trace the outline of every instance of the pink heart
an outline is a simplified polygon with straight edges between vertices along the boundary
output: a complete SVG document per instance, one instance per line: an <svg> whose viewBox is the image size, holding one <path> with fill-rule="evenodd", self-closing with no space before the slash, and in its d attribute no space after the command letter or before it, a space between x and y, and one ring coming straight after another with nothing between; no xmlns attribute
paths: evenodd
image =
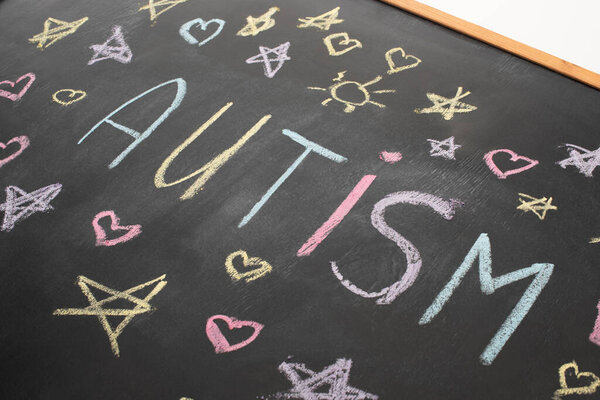
<svg viewBox="0 0 600 400"><path fill-rule="evenodd" d="M113 210L109 210L98 213L93 219L92 223L96 236L96 246L111 246L128 241L141 233L141 225L135 225L123 226L119 225L120 221ZM106 233L103 228L99 225L98 221L102 218L108 216L111 218L111 230L116 231L128 231L118 238L107 240L106 237Z"/></svg>
<svg viewBox="0 0 600 400"><path fill-rule="evenodd" d="M383 161L390 164L394 164L402 159L402 154L399 152L393 152L383 151L379 153L379 158Z"/></svg>
<svg viewBox="0 0 600 400"><path fill-rule="evenodd" d="M206 335L213 345L217 354L234 351L244 347L255 340L264 326L262 324L252 321L245 321L223 315L214 315L207 320L206 327ZM223 335L221 331L214 321L216 318L224 321L227 323L229 330L238 329L244 327L250 327L254 329L253 333L250 337L243 341L234 345L230 345L227 339Z"/></svg>
<svg viewBox="0 0 600 400"><path fill-rule="evenodd" d="M27 136L18 136L20 137L15 137L10 140L5 144L0 141L0 148L5 149L9 145L14 142L19 143L20 148L15 152L9 156L3 159L0 159L0 167L1 167L15 158L23 152L30 144L29 140Z"/></svg>
<svg viewBox="0 0 600 400"><path fill-rule="evenodd" d="M492 172L500 179L506 179L507 176L519 173L532 168L538 164L540 164L538 160L531 159L527 157L518 155L518 154L508 149L499 149L488 152L484 155L484 159L486 163ZM511 155L510 161L515 162L521 160L528 162L528 164L522 167L505 171L501 171L496 165L493 160L494 155L501 152Z"/></svg>
<svg viewBox="0 0 600 400"><path fill-rule="evenodd" d="M27 73L20 77L14 82L8 80L0 82L0 85L7 84L14 88L15 85L25 78L29 78L29 80L25 86L21 90L18 94L0 89L0 96L7 98L13 101L13 102L19 100L28 90L36 78L35 74L31 73Z"/></svg>

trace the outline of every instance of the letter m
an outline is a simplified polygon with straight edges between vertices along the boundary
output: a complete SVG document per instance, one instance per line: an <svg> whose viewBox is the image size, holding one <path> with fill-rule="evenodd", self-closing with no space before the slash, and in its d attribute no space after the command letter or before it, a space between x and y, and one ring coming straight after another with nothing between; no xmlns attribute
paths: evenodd
<svg viewBox="0 0 600 400"><path fill-rule="evenodd" d="M536 263L527 268L517 270L498 277L492 277L492 265L490 241L486 233L482 233L450 280L422 316L419 322L420 326L429 323L441 310L448 301L465 276L477 261L479 265L479 278L482 292L487 295L494 294L496 290L523 279L534 276L533 280L523 294L521 298L496 333L480 356L480 361L485 365L489 365L493 362L508 340L524 318L551 277L555 265L547 263Z"/></svg>

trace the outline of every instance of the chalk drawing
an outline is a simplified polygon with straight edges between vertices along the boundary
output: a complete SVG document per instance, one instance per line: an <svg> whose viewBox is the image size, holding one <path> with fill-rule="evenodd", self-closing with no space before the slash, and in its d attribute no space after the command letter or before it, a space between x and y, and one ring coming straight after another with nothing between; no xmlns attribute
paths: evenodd
<svg viewBox="0 0 600 400"><path fill-rule="evenodd" d="M53 18L48 18L44 23L42 32L33 36L27 40L31 43L37 43L37 48L42 50L50 46L59 40L75 32L90 18L85 17L84 18L71 22L64 21Z"/></svg>
<svg viewBox="0 0 600 400"><path fill-rule="evenodd" d="M112 209L107 211L103 211L97 214L93 219L92 224L96 237L96 246L112 246L129 241L137 236L141 233L141 225L128 225L126 226L120 225L120 220ZM105 217L109 217L111 220L111 224L110 229L113 231L126 231L120 236L113 239L107 239L106 232L99 224L99 220Z"/></svg>
<svg viewBox="0 0 600 400"><path fill-rule="evenodd" d="M89 302L89 306L82 308L64 308L56 309L52 314L56 316L96 316L107 335L109 340L112 352L117 357L121 356L117 339L125 328L135 316L152 312L154 309L149 302L154 296L160 292L167 283L164 279L167 275L162 276L123 291L119 291L108 287L83 276L78 277L76 283ZM143 299L133 296L136 292L151 286L155 285L152 289ZM98 301L90 289L90 287L110 295ZM107 317L119 317L121 316L125 318L114 328L110 324ZM120 308L121 301L127 301L136 305L132 309ZM118 301L119 308L104 308L114 301Z"/></svg>
<svg viewBox="0 0 600 400"><path fill-rule="evenodd" d="M582 174L587 177L593 177L593 173L596 167L600 166L600 147L593 151L583 148L583 147L571 144L566 144L567 150L569 154L569 158L559 161L557 164L564 169L568 166L574 166Z"/></svg>
<svg viewBox="0 0 600 400"><path fill-rule="evenodd" d="M377 298L376 304L381 305L391 304L398 296L412 286L418 275L422 265L422 260L418 249L408 240L388 225L385 220L385 211L388 207L399 204L409 204L419 206L427 206L445 219L450 221L454 216L455 210L463 204L456 199L445 200L439 197L426 193L411 191L403 191L389 194L376 203L371 214L372 225L384 236L394 242L406 256L407 267L405 272L399 280L377 292L367 292L359 288L342 275L336 262L331 262L332 271L341 284L353 293L365 298Z"/></svg>
<svg viewBox="0 0 600 400"><path fill-rule="evenodd" d="M439 141L432 139L426 139L430 144L431 148L429 152L430 156L435 157L441 157L452 160L455 160L455 151L459 148L463 146L459 145L456 145L454 141L455 140L454 135L444 140Z"/></svg>
<svg viewBox="0 0 600 400"><path fill-rule="evenodd" d="M250 64L255 63L263 63L264 74L269 78L273 78L275 75L287 60L291 60L287 53L290 46L290 42L286 42L274 48L270 48L263 46L259 46L259 54L251 57L246 60L246 63ZM269 54L273 54L273 58L269 58ZM276 63L276 66L272 66Z"/></svg>
<svg viewBox="0 0 600 400"><path fill-rule="evenodd" d="M298 167L307 156L312 152L329 159L337 163L341 163L348 160L344 157L309 140L295 132L287 129L283 129L282 134L288 137L297 143L305 147L304 151L267 191L257 203L253 207L250 211L241 221L238 225L238 229L247 224L277 190Z"/></svg>
<svg viewBox="0 0 600 400"><path fill-rule="evenodd" d="M485 365L491 365L506 343L525 317L552 275L554 265L549 263L536 263L527 268L520 269L497 277L492 277L492 268L491 245L487 233L482 233L468 253L462 263L448 282L422 316L419 322L420 325L430 323L450 299L454 292L470 269L478 262L480 287L482 292L487 295L494 294L498 289L531 276L535 276L523 295L486 347L480 356L480 361Z"/></svg>
<svg viewBox="0 0 600 400"><path fill-rule="evenodd" d="M600 301L597 305L598 314L595 322L593 331L589 336L589 340L593 343L599 346L600 346Z"/></svg>
<svg viewBox="0 0 600 400"><path fill-rule="evenodd" d="M121 26L116 25L112 27L112 35L102 44L96 44L89 47L95 52L87 65L91 65L99 61L110 59L126 64L130 62L133 55L129 47L124 38Z"/></svg>
<svg viewBox="0 0 600 400"><path fill-rule="evenodd" d="M579 372L579 368L576 362L572 360L572 362L563 364L558 370L560 388L555 391L553 396L553 400L559 400L563 398L563 396L580 395L584 395L587 400L587 395L594 394L600 386L600 378L593 373L589 372ZM579 379L584 378L584 386L569 387L567 381L567 374L571 378L579 381Z"/></svg>
<svg viewBox="0 0 600 400"><path fill-rule="evenodd" d="M211 19L206 21L201 18L196 19L192 20L185 23L180 27L179 33L182 38L188 43L192 45L198 45L198 47L202 46L213 39L220 34L225 24L225 21L220 19ZM190 32L191 28L198 26L205 32L210 24L217 24L217 29L213 33L203 40L199 42Z"/></svg>
<svg viewBox="0 0 600 400"><path fill-rule="evenodd" d="M8 84L12 88L21 81L25 79L28 79L27 83L21 88L21 90L17 93L7 90L0 89L0 96L8 99L14 102L15 101L20 100L23 96L29 89L35 80L36 78L35 74L31 73L27 73L20 77L14 82L7 80L0 82L0 85Z"/></svg>
<svg viewBox="0 0 600 400"><path fill-rule="evenodd" d="M402 158L402 153L398 152L393 152L383 151L379 153L379 159L380 159L385 162L390 164L394 164L401 160Z"/></svg>
<svg viewBox="0 0 600 400"><path fill-rule="evenodd" d="M11 139L6 143L0 142L0 149L4 150L13 143L17 143L19 146L18 150L13 151L13 153L1 159L0 160L0 168L11 161L17 157L29 146L30 142L27 136L19 136Z"/></svg>
<svg viewBox="0 0 600 400"><path fill-rule="evenodd" d="M243 348L252 342L257 338L264 326L258 322L241 320L223 315L214 315L207 320L206 327L206 335L214 347L215 353L219 354L234 351ZM218 326L214 321L218 319L224 321L227 323L229 330L238 329L246 327L252 328L253 332L250 337L236 344L230 344L223 334Z"/></svg>
<svg viewBox="0 0 600 400"><path fill-rule="evenodd" d="M300 18L297 20L301 23L296 26L299 28L305 28L314 27L322 31L327 31L330 29L331 25L338 24L344 21L343 19L339 19L338 14L341 7L337 7L327 12L315 17L310 17Z"/></svg>
<svg viewBox="0 0 600 400"><path fill-rule="evenodd" d="M444 120L448 120L452 119L455 113L465 113L473 111L478 108L474 106L460 101L459 100L469 95L471 92L462 93L463 89L462 87L458 87L456 94L453 98L447 98L434 93L428 93L426 94L428 98L433 104L433 106L426 108L417 108L413 111L418 114L440 113Z"/></svg>
<svg viewBox="0 0 600 400"><path fill-rule="evenodd" d="M556 210L558 209L556 205L552 205L552 197L548 198L545 197L541 198L537 198L523 193L519 193L520 198L518 199L521 204L516 208L525 212L533 212L540 220L544 220L546 215L547 211L552 210Z"/></svg>
<svg viewBox="0 0 600 400"><path fill-rule="evenodd" d="M155 130L180 104L185 96L186 92L186 81L181 78L177 78L162 83L146 91L124 103L92 127L77 143L79 145L101 125L107 123L120 131L132 137L135 140L113 160L109 165L109 169L116 167L123 159ZM124 126L112 120L111 118L131 104L162 87L166 86L172 84L177 84L177 92L174 99L169 107L143 132L139 132L132 128Z"/></svg>
<svg viewBox="0 0 600 400"><path fill-rule="evenodd" d="M199 169L175 181L168 183L165 180L166 171L179 154L193 142L224 113L234 104L230 101L204 123L172 152L162 163L155 174L154 183L157 188L161 188L173 186L200 175L180 197L181 200L186 200L191 198L197 194L203 187L208 180L254 135L259 131L262 127L271 117L271 115L265 115L252 127L233 145L215 157Z"/></svg>
<svg viewBox="0 0 600 400"><path fill-rule="evenodd" d="M62 188L61 184L57 183L36 190L30 193L27 193L21 189L15 186L9 186L5 188L6 198L4 203L0 204L0 211L4 211L4 217L0 230L8 232L14 228L15 224L27 218L37 212L46 212L54 210L50 203L60 192Z"/></svg>
<svg viewBox="0 0 600 400"><path fill-rule="evenodd" d="M297 257L307 256L311 254L317 247L341 222L370 186L376 177L375 175L364 175L361 179L344 200L331 215L300 248L297 252Z"/></svg>
<svg viewBox="0 0 600 400"><path fill-rule="evenodd" d="M261 32L265 31L271 28L275 25L275 20L271 17L280 10L278 7L272 7L262 15L256 18L249 16L246 19L247 24L237 32L237 36L255 36Z"/></svg>
<svg viewBox="0 0 600 400"><path fill-rule="evenodd" d="M385 54L385 58L388 64L389 70L388 68L387 74L392 74L417 67L423 61L413 55L407 55L401 47L389 49ZM410 64L407 64L399 66L398 67L392 57L396 52L399 52L403 60L414 61Z"/></svg>
<svg viewBox="0 0 600 400"><path fill-rule="evenodd" d="M67 106L79 101L83 99L87 96L86 92L81 90L67 89L61 89L54 93L52 96L53 101L63 106ZM63 97L63 94L67 95L67 98Z"/></svg>
<svg viewBox="0 0 600 400"><path fill-rule="evenodd" d="M244 279L246 283L248 283L264 276L272 271L272 266L264 260L258 257L248 257L247 253L243 250L238 250L228 255L225 261L226 272L228 273L233 281L238 281ZM241 257L244 268L258 267L241 273L234 267L233 260L237 257Z"/></svg>
<svg viewBox="0 0 600 400"><path fill-rule="evenodd" d="M172 8L178 5L187 1L188 0L149 0L148 4L141 7L137 12L144 10L149 10L150 20L154 23L156 23L157 18L162 14ZM159 8L164 7L158 11L157 11L157 7Z"/></svg>
<svg viewBox="0 0 600 400"><path fill-rule="evenodd" d="M364 106L366 104L372 104L380 108L385 108L385 105L371 100L371 95L367 88L367 87L380 81L383 77L379 76L365 83L361 83L354 81L344 80L346 71L338 72L338 76L332 79L333 82L337 82L327 88L315 87L307 87L311 90L329 91L331 97L327 98L321 104L326 107L330 101L335 100L345 105L344 112L346 113L350 113L354 111L356 107ZM345 86L354 86L357 91L361 93L364 99L360 102L342 99L338 94L338 90ZM395 90L391 89L385 89L381 90L376 90L372 93L395 93Z"/></svg>
<svg viewBox="0 0 600 400"><path fill-rule="evenodd" d="M264 396L258 397L264 399L294 399L315 400L319 399L344 400L377 400L378 396L358 389L349 385L350 372L352 365L352 360L340 358L333 364L326 367L321 372L316 372L310 369L303 363L293 363L283 362L278 366L279 371L285 375L292 385L292 388L287 391L268 396ZM327 392L323 391L327 388Z"/></svg>
<svg viewBox="0 0 600 400"><path fill-rule="evenodd" d="M532 168L539 164L539 161L523 156L519 155L511 150L507 149L498 149L489 152L485 154L483 158L487 165L490 170L500 179L506 179L508 176L522 172ZM527 164L521 167L505 171L500 170L497 166L493 160L494 155L499 153L505 153L510 155L510 161L514 162L521 161L525 161Z"/></svg>
<svg viewBox="0 0 600 400"><path fill-rule="evenodd" d="M355 39L350 39L348 33L344 32L340 33L334 33L322 39L327 49L330 56L339 56L344 54L356 48L362 48L362 44L359 40ZM339 45L348 47L343 47L338 50L333 45L332 40L342 39L337 42L338 46Z"/></svg>
<svg viewBox="0 0 600 400"><path fill-rule="evenodd" d="M593 237L595 238L590 238L589 243L591 244L600 243L600 237Z"/></svg>

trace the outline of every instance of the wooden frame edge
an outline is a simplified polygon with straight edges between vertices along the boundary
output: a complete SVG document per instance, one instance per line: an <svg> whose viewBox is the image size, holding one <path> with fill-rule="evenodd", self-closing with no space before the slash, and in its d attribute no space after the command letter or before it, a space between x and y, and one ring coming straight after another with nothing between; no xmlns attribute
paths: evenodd
<svg viewBox="0 0 600 400"><path fill-rule="evenodd" d="M600 75L552 55L499 34L492 31L449 14L414 0L378 0L386 3L466 35L530 61L590 86L600 90Z"/></svg>

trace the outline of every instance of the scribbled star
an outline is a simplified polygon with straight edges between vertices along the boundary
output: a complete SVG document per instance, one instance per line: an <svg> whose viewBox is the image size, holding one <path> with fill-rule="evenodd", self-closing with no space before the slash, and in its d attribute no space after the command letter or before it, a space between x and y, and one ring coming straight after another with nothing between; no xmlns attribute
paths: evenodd
<svg viewBox="0 0 600 400"><path fill-rule="evenodd" d="M284 362L279 365L279 371L286 375L287 379L293 384L290 390L262 398L265 399L292 399L315 400L377 400L378 396L360 390L349 385L349 375L352 364L352 360L344 359L339 359L333 364L328 366L321 371L317 372L311 370L301 363L290 363Z"/></svg>
<svg viewBox="0 0 600 400"><path fill-rule="evenodd" d="M447 139L439 141L432 139L427 139L428 142L430 142L431 148L429 154L433 157L442 157L447 159L454 160L455 158L455 151L462 146L455 144L454 140L456 139L452 136Z"/></svg>
<svg viewBox="0 0 600 400"><path fill-rule="evenodd" d="M417 108L413 111L418 114L440 113L445 120L449 120L453 118L455 113L465 113L473 111L478 107L458 101L472 93L468 91L463 93L463 87L458 87L458 90L453 98L448 98L432 93L428 93L426 94L428 98L433 104L433 106L426 108Z"/></svg>
<svg viewBox="0 0 600 400"><path fill-rule="evenodd" d="M57 41L73 33L88 20L88 16L72 22L63 21L53 18L48 18L44 23L42 32L28 39L29 42L33 43L37 43L37 48L42 50L53 44Z"/></svg>
<svg viewBox="0 0 600 400"><path fill-rule="evenodd" d="M380 81L383 77L379 76L365 83L360 83L355 81L345 80L345 74L347 71L338 72L337 77L332 79L335 83L327 88L315 87L308 87L309 90L329 91L331 97L327 98L321 104L326 107L330 101L335 100L344 104L345 105L344 112L346 113L350 113L354 111L356 107L364 106L366 104L372 104L380 108L385 108L385 105L371 100L371 94L368 90L367 87ZM358 102L356 98L352 100L341 98L338 92L343 87L350 88L354 88L358 98L362 97L362 101ZM381 90L376 90L371 93L395 93L395 90L391 89L385 89Z"/></svg>
<svg viewBox="0 0 600 400"><path fill-rule="evenodd" d="M113 59L121 63L129 63L132 58L132 52L124 39L121 26L115 25L112 29L112 35L102 44L96 44L89 47L95 52L93 56L88 63L89 66L99 61L109 59Z"/></svg>
<svg viewBox="0 0 600 400"><path fill-rule="evenodd" d="M167 275L164 275L152 280L122 291L115 290L94 281L84 276L79 276L76 282L89 302L89 306L82 308L62 308L54 311L53 315L63 316L67 315L74 316L96 316L108 336L112 352L115 356L119 357L120 353L119 346L117 341L118 337L135 316L153 311L155 309L148 303L152 298L161 291L167 283L164 279ZM110 308L106 307L109 303L116 301L121 305L124 300L136 305L131 309L123 308ZM155 285L150 292L143 298L136 297L132 294L153 285ZM98 301L90 289L90 287L98 291L104 292L110 296ZM113 329L107 317L124 317L122 321Z"/></svg>
<svg viewBox="0 0 600 400"><path fill-rule="evenodd" d="M593 177L593 173L596 167L600 165L600 147L593 151L584 148L573 144L565 144L570 157L556 163L564 169L568 166L575 166L585 177Z"/></svg>
<svg viewBox="0 0 600 400"><path fill-rule="evenodd" d="M37 212L45 212L54 210L50 203L60 192L62 188L61 184L57 183L39 189L29 193L15 186L9 186L5 188L6 195L6 199L4 203L0 204L0 211L4 211L4 217L0 230L7 232L13 229L16 223L25 219Z"/></svg>
<svg viewBox="0 0 600 400"><path fill-rule="evenodd" d="M248 16L246 19L247 24L238 31L236 35L239 36L255 36L261 32L267 30L271 28L275 25L275 20L271 17L280 10L278 7L272 7L266 12L262 16L256 17Z"/></svg>
<svg viewBox="0 0 600 400"><path fill-rule="evenodd" d="M330 29L331 25L340 23L344 21L343 19L338 19L338 14L341 7L337 7L329 11L318 16L314 17L299 18L298 21L302 23L297 25L298 28L303 28L314 27L320 30L325 31Z"/></svg>
<svg viewBox="0 0 600 400"><path fill-rule="evenodd" d="M290 46L290 42L286 42L274 48L270 48L263 46L259 46L259 54L258 54L247 59L246 63L250 64L255 63L263 63L264 73L268 78L273 78L286 61L291 59L287 53ZM272 54L272 58L268 56Z"/></svg>
<svg viewBox="0 0 600 400"><path fill-rule="evenodd" d="M532 196L523 193L519 193L520 198L518 199L521 204L516 208L525 212L533 212L540 220L544 220L546 216L547 211L552 210L557 210L558 206L552 205L552 197L548 198L544 197L540 198L536 198Z"/></svg>
<svg viewBox="0 0 600 400"><path fill-rule="evenodd" d="M149 0L148 4L141 7L138 11L149 10L150 16L150 20L155 23L158 17L158 16L179 4L188 1L186 0ZM157 11L157 8L164 7L159 11Z"/></svg>

